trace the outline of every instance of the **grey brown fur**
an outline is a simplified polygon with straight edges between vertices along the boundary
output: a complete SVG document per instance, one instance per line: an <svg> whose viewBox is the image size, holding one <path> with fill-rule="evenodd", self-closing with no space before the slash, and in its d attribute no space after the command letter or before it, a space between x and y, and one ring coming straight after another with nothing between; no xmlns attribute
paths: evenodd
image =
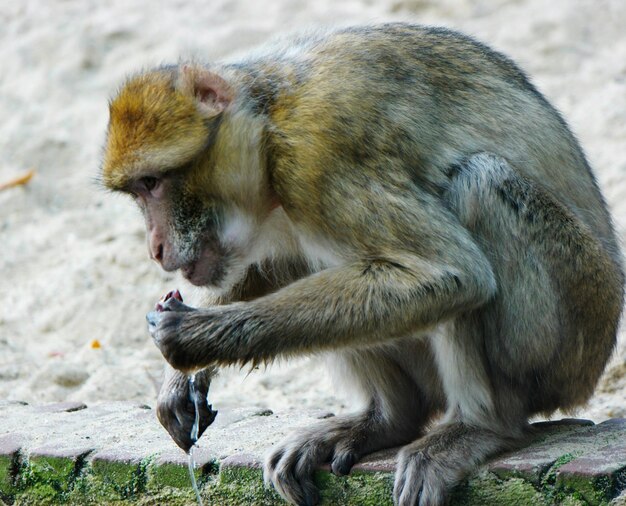
<svg viewBox="0 0 626 506"><path fill-rule="evenodd" d="M256 363L282 356L327 352L349 386L365 399L362 412L331 419L291 437L270 452L264 474L283 497L294 504L315 504L319 497L312 480L314 468L328 461L336 474L345 474L365 453L401 444L393 499L400 506L443 504L451 487L488 456L525 441L528 416L578 406L588 400L612 351L623 300L624 274L608 212L581 149L560 116L509 59L468 38L451 31L399 24L335 30L289 40L261 49L245 60L204 67L161 68L130 81L113 103L103 173L107 186L134 193L146 215L153 256L169 270L181 268L196 285L209 280L219 294L210 308L192 309L171 298L165 312L150 314L150 331L169 364L183 372L216 365ZM207 126L176 116L166 130L146 134L144 118L155 117L167 124L169 112L143 92L156 83L177 98L192 97ZM182 447L189 418L167 414L186 402L186 390L171 379L161 397L161 420ZM177 217L177 199L197 203L195 223L205 222L210 230L190 232ZM177 142L189 142L193 128L200 132L196 148L176 151ZM146 191L145 175L159 179L159 191ZM428 432L425 428L441 413L445 417ZM194 247L177 243L173 236L194 242ZM193 259L179 251L199 251Z"/></svg>

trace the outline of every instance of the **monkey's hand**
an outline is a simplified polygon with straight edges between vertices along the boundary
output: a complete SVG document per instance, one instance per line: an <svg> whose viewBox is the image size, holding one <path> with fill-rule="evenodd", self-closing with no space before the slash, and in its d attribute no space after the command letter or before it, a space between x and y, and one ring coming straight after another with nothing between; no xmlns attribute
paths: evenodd
<svg viewBox="0 0 626 506"><path fill-rule="evenodd" d="M148 329L155 343L159 348L168 362L175 368L185 373L192 373L196 369L182 349L180 333L180 326L185 313L191 313L198 310L184 304L178 290L166 294L156 305L154 310L146 315L148 325Z"/></svg>
<svg viewBox="0 0 626 506"><path fill-rule="evenodd" d="M159 303L157 309L147 315L148 329L155 343L171 366L187 375L208 366L233 364L239 362L245 363L249 360L242 345L247 331L247 312L243 309L247 303L232 303L228 305L197 309L187 306L174 297Z"/></svg>
<svg viewBox="0 0 626 506"><path fill-rule="evenodd" d="M166 371L166 376L157 399L157 416L160 422L180 448L187 453L194 443L191 437L192 426L195 420L195 405L189 391L189 377L185 374L168 367ZM214 420L217 414L208 403L207 395L214 369L205 369L197 373L194 384L198 398L199 424L198 439Z"/></svg>

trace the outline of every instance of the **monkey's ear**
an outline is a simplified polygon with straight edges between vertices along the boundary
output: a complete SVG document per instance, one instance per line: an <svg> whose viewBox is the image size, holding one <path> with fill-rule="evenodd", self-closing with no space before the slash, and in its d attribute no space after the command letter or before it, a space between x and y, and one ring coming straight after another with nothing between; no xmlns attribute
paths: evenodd
<svg viewBox="0 0 626 506"><path fill-rule="evenodd" d="M201 68L189 65L182 65L179 82L179 88L182 92L193 96L201 113L207 117L213 117L218 115L229 105L233 98L233 91L230 85L219 75L206 69Z"/></svg>

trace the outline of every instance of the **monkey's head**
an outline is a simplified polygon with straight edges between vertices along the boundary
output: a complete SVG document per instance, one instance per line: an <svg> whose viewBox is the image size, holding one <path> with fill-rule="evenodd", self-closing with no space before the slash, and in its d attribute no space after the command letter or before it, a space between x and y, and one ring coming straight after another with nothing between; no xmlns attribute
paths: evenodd
<svg viewBox="0 0 626 506"><path fill-rule="evenodd" d="M238 280L252 260L258 229L276 205L270 189L259 145L263 137L264 126L239 108L237 94L227 82L216 73L200 67L184 65L154 70L129 79L110 104L110 115L102 168L102 181L107 188L129 194L134 198L145 218L149 253L167 271L181 270L184 276L195 285L228 288Z"/></svg>

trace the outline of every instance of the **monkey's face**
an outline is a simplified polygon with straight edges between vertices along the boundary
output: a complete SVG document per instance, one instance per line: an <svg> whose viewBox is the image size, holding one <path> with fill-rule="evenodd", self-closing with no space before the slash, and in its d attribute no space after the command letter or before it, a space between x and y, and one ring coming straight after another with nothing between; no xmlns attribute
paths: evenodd
<svg viewBox="0 0 626 506"><path fill-rule="evenodd" d="M220 76L201 68L182 66L153 71L130 79L111 103L110 118L102 171L103 180L107 188L132 194L145 218L150 255L167 271L179 270L193 284L227 289L239 280L251 260L255 235L259 225L268 213L267 185L263 175L258 148L250 147L260 142L260 134L230 108L235 93Z"/></svg>
<svg viewBox="0 0 626 506"><path fill-rule="evenodd" d="M249 264L258 222L252 215L217 196L207 194L192 177L183 172L159 177L150 176L139 179L132 186L130 190L145 219L149 255L167 271L180 270L184 277L194 285L228 289L243 275L243 268Z"/></svg>
<svg viewBox="0 0 626 506"><path fill-rule="evenodd" d="M222 214L218 205L213 202L200 198L187 188L181 176L167 176L162 178L151 177L140 180L137 188L133 193L135 199L143 213L146 225L148 250L152 259L160 263L165 271L174 271L180 269L183 275L195 285L218 285L224 276L227 248L219 241L218 230Z"/></svg>

